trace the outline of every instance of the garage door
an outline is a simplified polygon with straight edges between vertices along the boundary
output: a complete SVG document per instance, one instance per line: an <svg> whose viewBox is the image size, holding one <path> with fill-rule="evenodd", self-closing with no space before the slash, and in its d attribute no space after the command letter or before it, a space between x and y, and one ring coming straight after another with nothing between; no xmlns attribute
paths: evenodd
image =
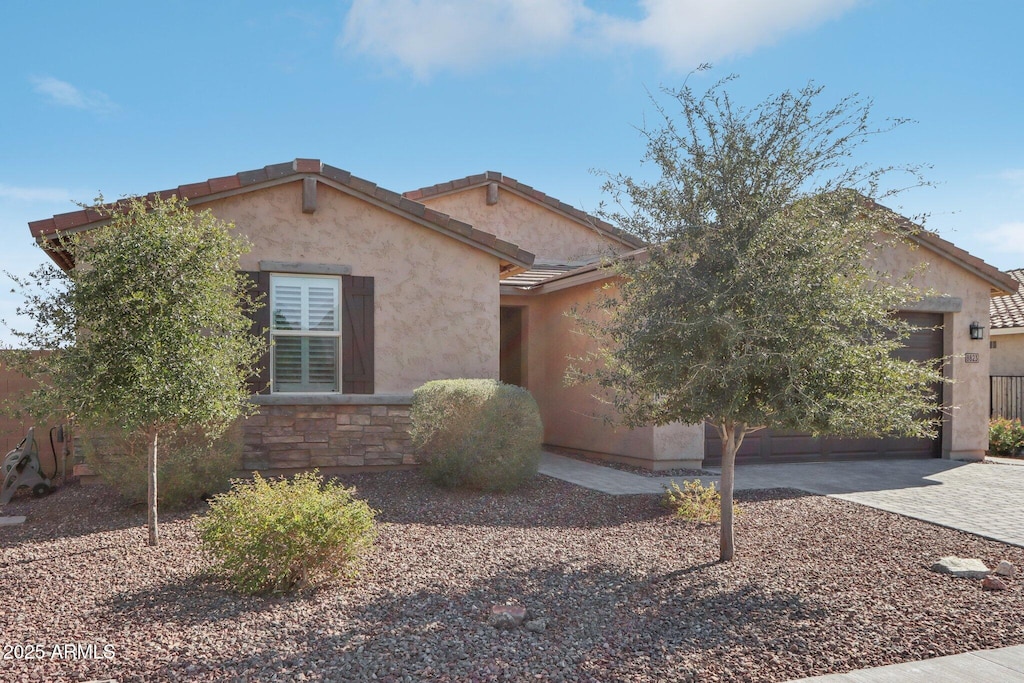
<svg viewBox="0 0 1024 683"><path fill-rule="evenodd" d="M746 436L737 455L737 463L791 462L891 458L928 458L941 456L941 442L939 437L931 439L897 438L868 438L848 439L825 437L814 437L805 433L782 431L762 430ZM942 329L942 314L918 313L905 313L900 316L915 325L934 329L922 329L915 332L898 355L906 360L926 360L943 356ZM707 426L705 440L705 465L713 466L721 464L721 440L715 428ZM936 391L937 405L940 392Z"/></svg>

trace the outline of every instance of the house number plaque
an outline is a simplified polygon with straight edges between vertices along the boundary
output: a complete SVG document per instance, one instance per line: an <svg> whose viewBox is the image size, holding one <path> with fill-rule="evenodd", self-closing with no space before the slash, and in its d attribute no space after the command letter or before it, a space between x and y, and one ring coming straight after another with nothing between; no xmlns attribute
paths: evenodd
<svg viewBox="0 0 1024 683"><path fill-rule="evenodd" d="M979 363L979 353L965 353L965 363Z"/></svg>

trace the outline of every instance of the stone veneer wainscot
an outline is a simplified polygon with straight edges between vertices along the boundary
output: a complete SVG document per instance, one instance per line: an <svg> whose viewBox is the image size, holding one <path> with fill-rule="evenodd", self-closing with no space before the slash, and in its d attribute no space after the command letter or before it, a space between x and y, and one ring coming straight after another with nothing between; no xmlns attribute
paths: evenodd
<svg viewBox="0 0 1024 683"><path fill-rule="evenodd" d="M407 466L415 463L409 433L411 395L301 395L276 394L252 397L260 412L244 421L243 468L247 470L297 470L315 468L328 471L338 468L357 468Z"/></svg>

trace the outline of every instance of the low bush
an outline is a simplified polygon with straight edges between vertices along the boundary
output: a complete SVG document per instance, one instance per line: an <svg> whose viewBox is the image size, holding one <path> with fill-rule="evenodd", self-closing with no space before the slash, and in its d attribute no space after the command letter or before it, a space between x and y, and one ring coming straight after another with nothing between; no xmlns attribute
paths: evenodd
<svg viewBox="0 0 1024 683"><path fill-rule="evenodd" d="M989 454L1008 456L1018 455L1024 448L1024 425L1017 419L996 418L990 421L989 440Z"/></svg>
<svg viewBox="0 0 1024 683"><path fill-rule="evenodd" d="M518 487L536 474L540 458L543 429L537 404L526 389L492 380L460 380L430 381L415 391L411 412L411 437L427 477L440 486L508 491Z"/></svg>
<svg viewBox="0 0 1024 683"><path fill-rule="evenodd" d="M237 423L219 438L211 440L199 428L183 429L165 438L161 437L158 450L158 492L160 506L170 509L179 508L228 489L233 475L240 465L242 448L241 426ZM81 441L87 463L93 471L130 503L145 502L147 495L147 441L144 435L127 433L116 427L98 426L84 429Z"/></svg>
<svg viewBox="0 0 1024 683"><path fill-rule="evenodd" d="M315 585L353 570L354 563L372 544L375 534L374 521L375 511L364 502L353 497L354 491L336 482L324 483L316 471L298 475L292 479L265 480L257 473L252 481L235 481L230 491L218 495L211 501L209 513L198 524L203 547L214 559L217 568L239 592L250 594L291 592Z"/></svg>
<svg viewBox="0 0 1024 683"><path fill-rule="evenodd" d="M719 520L721 515L721 496L714 483L710 483L707 487L703 486L700 480L690 480L684 481L682 490L673 479L665 488L661 501L662 506L671 510L678 516L688 520L703 522L714 522Z"/></svg>

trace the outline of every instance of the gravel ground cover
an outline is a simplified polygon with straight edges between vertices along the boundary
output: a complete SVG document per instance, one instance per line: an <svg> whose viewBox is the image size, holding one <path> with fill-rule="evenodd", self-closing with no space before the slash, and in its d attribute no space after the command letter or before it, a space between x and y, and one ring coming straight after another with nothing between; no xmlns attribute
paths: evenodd
<svg viewBox="0 0 1024 683"><path fill-rule="evenodd" d="M685 523L659 510L656 496L612 497L544 477L514 494L450 493L423 483L416 472L391 472L346 478L380 513L380 539L358 578L293 598L240 598L211 576L197 544L191 512L164 516L162 545L145 547L144 510L124 508L100 487L69 487L41 500L16 500L2 514L29 514L28 524L0 529L0 641L6 655L33 649L42 659L9 658L0 662L0 680L237 681L501 681L773 681L1024 643L1024 599L1019 578L1004 592L983 592L978 582L932 573L927 567L942 554L981 558L991 567L1002 558L1024 567L1024 550L842 501L781 490L740 493L736 561L717 564L717 526ZM545 631L497 630L486 624L491 605L507 602L526 606L530 619L545 619ZM53 646L75 643L79 651L53 657Z"/></svg>

